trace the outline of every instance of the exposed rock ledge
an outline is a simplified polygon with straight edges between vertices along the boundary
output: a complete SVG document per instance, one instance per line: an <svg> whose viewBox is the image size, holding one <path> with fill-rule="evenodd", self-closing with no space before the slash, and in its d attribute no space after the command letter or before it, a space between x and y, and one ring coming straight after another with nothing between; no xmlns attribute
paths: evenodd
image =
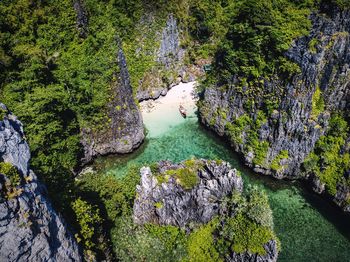
<svg viewBox="0 0 350 262"><path fill-rule="evenodd" d="M134 203L134 211L133 218L135 223L140 224L153 223L161 225L171 225L183 227L189 230L192 225L206 223L216 216L228 213L227 205L221 204L223 199L234 191L242 193L243 189L243 181L237 170L231 168L230 163L205 160L196 160L196 169L198 179L195 185L190 188L185 188L181 185L181 181L176 177L167 175L169 170L176 170L187 167L186 161L179 164L174 164L168 161L159 161L157 174L152 174L151 167L144 167L140 169L141 181L137 188L137 196ZM227 261L237 262L240 261L277 261L278 251L276 240L271 240L263 246L266 251L266 255L253 254L246 252L240 254L233 252L224 259Z"/></svg>
<svg viewBox="0 0 350 262"><path fill-rule="evenodd" d="M82 261L77 242L67 228L64 222L52 207L46 195L46 189L37 179L36 175L29 169L30 152L29 147L24 137L23 127L20 121L12 114L7 110L6 106L0 103L0 109L4 114L4 118L0 118L0 160L11 164L18 169L21 181L19 185L15 187L16 194L10 197L5 193L10 179L3 174L0 175L0 261Z"/></svg>

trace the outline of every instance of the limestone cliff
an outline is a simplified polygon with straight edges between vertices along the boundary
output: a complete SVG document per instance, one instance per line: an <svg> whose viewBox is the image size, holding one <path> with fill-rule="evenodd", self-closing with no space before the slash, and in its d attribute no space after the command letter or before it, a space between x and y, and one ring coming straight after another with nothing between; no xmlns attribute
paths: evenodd
<svg viewBox="0 0 350 262"><path fill-rule="evenodd" d="M113 92L110 103L108 105L108 121L104 124L103 128L84 128L82 131L82 140L81 142L84 148L84 163L90 162L93 158L99 155L103 155L115 153L130 153L140 145L144 138L144 132L142 116L134 100L126 61L123 51L120 48L117 55L117 59L119 67L119 72L116 73L116 80L114 83L112 88Z"/></svg>
<svg viewBox="0 0 350 262"><path fill-rule="evenodd" d="M47 196L45 187L38 181L36 176L29 167L30 155L29 147L25 139L22 123L13 115L9 112L5 105L0 103L1 118L0 121L0 189L1 193L0 198L0 261L82 261L77 242L68 229L62 218L53 209Z"/></svg>
<svg viewBox="0 0 350 262"><path fill-rule="evenodd" d="M199 181L191 188L186 190L179 182L179 178L169 176L167 183L158 183L156 176L154 176L149 168L141 168L141 184L137 188L138 197L136 198L134 206L134 222L141 224L148 222L160 224L174 225L183 227L191 222L198 223L204 223L208 222L216 215L222 212L220 201L234 190L241 192L243 189L243 183L242 178L238 175L236 170L232 170L228 162L221 165L217 165L209 161L203 163L203 168L199 169L198 173ZM184 167L183 165L178 165L167 162L161 162L159 168L161 174L165 174L168 170L174 170ZM156 207L157 202L162 208Z"/></svg>
<svg viewBox="0 0 350 262"><path fill-rule="evenodd" d="M177 84L181 81L186 82L194 81L199 76L203 74L204 72L200 65L185 65L186 48L181 46L181 40L184 38L183 33L179 26L176 18L171 14L169 14L164 26L155 29L155 35L153 41L155 45L150 51L141 49L144 44L142 41L136 43L139 52L150 53L154 65L147 71L144 74L138 82L136 97L139 101L150 99L155 99L162 95L166 95L168 89ZM159 18L152 18L153 14L149 12L139 23L144 26L140 28L152 28Z"/></svg>
<svg viewBox="0 0 350 262"><path fill-rule="evenodd" d="M229 163L219 161L201 160L188 160L178 164L167 161L162 161L155 167L144 167L140 170L141 176L141 181L136 190L137 194L134 204L134 209L133 218L135 223L142 224L153 223L159 225L171 225L184 228L189 232L199 225L207 223L215 217L220 219L220 225L225 225L225 218L230 217L235 217L239 212L237 206L228 202L228 198L233 194L241 195L243 190L243 180L237 170L231 168ZM266 255L264 255L247 252L238 253L232 252L225 254L225 261L276 261L278 254L277 239L271 239L266 243L262 243Z"/></svg>
<svg viewBox="0 0 350 262"><path fill-rule="evenodd" d="M222 136L226 136L230 141L235 151L242 153L246 164L251 167L257 172L273 176L277 178L299 178L303 176L301 171L304 160L313 150L316 143L322 135L327 135L329 122L332 113L349 110L350 102L350 52L350 12L333 7L322 6L325 9L311 15L312 25L310 35L296 40L285 55L301 67L301 72L287 81L278 76L270 79L264 79L254 85L260 85L261 91L256 93L250 93L251 87L246 84L242 84L236 77L231 85L225 88L216 86L207 87L199 106L201 121ZM343 205L348 196L341 201ZM344 184L338 188L348 187ZM254 133L259 135L254 137ZM316 178L315 183L319 182Z"/></svg>

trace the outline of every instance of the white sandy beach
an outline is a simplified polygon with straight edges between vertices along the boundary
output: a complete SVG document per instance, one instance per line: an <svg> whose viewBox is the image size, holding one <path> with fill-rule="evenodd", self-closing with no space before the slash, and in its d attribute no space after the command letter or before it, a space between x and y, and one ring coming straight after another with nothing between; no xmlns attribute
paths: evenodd
<svg viewBox="0 0 350 262"><path fill-rule="evenodd" d="M173 127L195 117L196 105L196 101L194 89L196 82L192 82L188 83L181 83L171 88L168 92L166 96L158 98L157 100L150 100L141 102L140 105L144 123L149 132L148 135L150 137L156 137L167 131ZM187 117L186 119L181 116L179 109L180 104L186 109L187 113Z"/></svg>

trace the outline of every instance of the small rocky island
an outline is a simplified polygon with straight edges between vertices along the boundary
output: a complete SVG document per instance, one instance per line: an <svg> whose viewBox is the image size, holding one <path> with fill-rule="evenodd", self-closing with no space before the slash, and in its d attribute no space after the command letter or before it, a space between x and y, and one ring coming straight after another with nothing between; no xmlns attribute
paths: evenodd
<svg viewBox="0 0 350 262"><path fill-rule="evenodd" d="M191 235L205 230L212 239L211 253L203 256L207 259L222 259L226 261L277 261L279 242L273 231L273 223L272 212L269 206L267 196L256 188L248 188L247 193L243 193L243 181L238 171L231 168L229 163L220 161L189 159L178 164L167 161L162 161L149 167L144 167L140 169L141 181L137 188L133 211L133 218L135 223L145 225L149 223L160 225L171 225L183 228ZM204 247L202 252L206 253Z"/></svg>

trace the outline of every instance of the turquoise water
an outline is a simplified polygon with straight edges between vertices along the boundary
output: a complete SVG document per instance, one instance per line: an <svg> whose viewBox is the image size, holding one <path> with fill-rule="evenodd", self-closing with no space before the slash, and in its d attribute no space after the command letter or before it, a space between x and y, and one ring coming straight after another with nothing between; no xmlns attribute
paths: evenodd
<svg viewBox="0 0 350 262"><path fill-rule="evenodd" d="M225 143L199 125L196 118L191 118L174 127L168 132L156 138L149 138L134 154L116 157L106 157L98 159L95 164L99 171L121 177L131 165L140 164L145 164L163 159L171 160L176 162L193 157L212 159L223 159L242 172L245 185L252 184L258 185L268 193L271 207L273 211L276 232L282 244L282 250L279 256L279 261L350 261L350 218L342 213L328 201L308 191L297 182L279 181L253 173L240 164L239 159Z"/></svg>

